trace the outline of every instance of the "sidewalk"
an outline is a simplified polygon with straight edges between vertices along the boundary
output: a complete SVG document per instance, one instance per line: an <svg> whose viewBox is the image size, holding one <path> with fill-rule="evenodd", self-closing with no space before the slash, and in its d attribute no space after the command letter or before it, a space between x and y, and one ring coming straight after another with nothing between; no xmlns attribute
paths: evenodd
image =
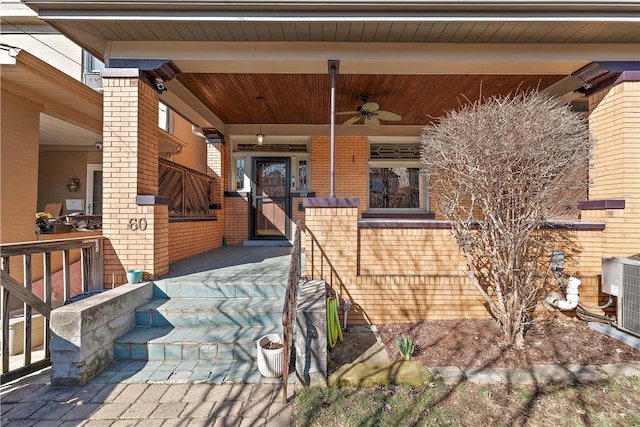
<svg viewBox="0 0 640 427"><path fill-rule="evenodd" d="M292 384L288 386L289 404L282 404L282 386L278 384L213 384L207 383L137 384L112 383L91 381L83 387L49 387L50 370L46 369L41 372L5 385L0 386L1 425L5 427L56 426L111 426L115 427L134 426L262 426L282 427L291 425L292 409L291 399L296 386Z"/></svg>

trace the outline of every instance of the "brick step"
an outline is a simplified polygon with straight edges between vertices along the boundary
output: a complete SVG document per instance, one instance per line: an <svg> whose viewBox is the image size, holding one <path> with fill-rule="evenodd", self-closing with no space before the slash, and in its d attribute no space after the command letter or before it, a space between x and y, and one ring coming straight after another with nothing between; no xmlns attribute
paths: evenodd
<svg viewBox="0 0 640 427"><path fill-rule="evenodd" d="M179 328L165 327L136 327L116 340L114 347L114 360L204 360L251 361L256 359L256 343L258 339L265 335L273 333L281 334L282 326L261 327L219 326L211 327L196 326Z"/></svg>
<svg viewBox="0 0 640 427"><path fill-rule="evenodd" d="M171 326L175 327L192 326L278 326L282 324L282 318L283 298L277 298L173 298L171 299L155 299L137 308L135 315L136 326Z"/></svg>
<svg viewBox="0 0 640 427"><path fill-rule="evenodd" d="M240 281L202 282L196 282L182 281L174 283L172 282L158 282L154 284L154 289L153 294L154 298L284 298L286 291L286 276L284 281L280 280L262 282L258 283L249 281L245 282Z"/></svg>

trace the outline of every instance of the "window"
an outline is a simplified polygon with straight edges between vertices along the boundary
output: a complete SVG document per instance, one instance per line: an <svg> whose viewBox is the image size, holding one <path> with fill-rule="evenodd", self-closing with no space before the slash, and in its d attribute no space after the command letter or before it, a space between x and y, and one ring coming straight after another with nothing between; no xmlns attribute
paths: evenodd
<svg viewBox="0 0 640 427"><path fill-rule="evenodd" d="M369 211L386 211L409 212L426 211L426 186L419 160L420 149L419 142L370 142L369 159L369 184L368 207Z"/></svg>
<svg viewBox="0 0 640 427"><path fill-rule="evenodd" d="M240 191L245 189L245 175L246 177L245 168L245 158L236 158L236 189L234 190Z"/></svg>
<svg viewBox="0 0 640 427"><path fill-rule="evenodd" d="M105 68L105 64L87 51L83 49L82 54L82 65L84 73L98 73Z"/></svg>
<svg viewBox="0 0 640 427"><path fill-rule="evenodd" d="M247 138L238 136L233 142L230 169L230 191L251 191L252 157L288 157L290 160L291 174L290 191L305 193L310 191L309 144L307 139L302 140L298 137L270 137L276 141L258 145L255 141L255 137Z"/></svg>
<svg viewBox="0 0 640 427"><path fill-rule="evenodd" d="M159 128L167 132L171 133L171 111L169 107L165 104L159 101L159 111L158 124Z"/></svg>

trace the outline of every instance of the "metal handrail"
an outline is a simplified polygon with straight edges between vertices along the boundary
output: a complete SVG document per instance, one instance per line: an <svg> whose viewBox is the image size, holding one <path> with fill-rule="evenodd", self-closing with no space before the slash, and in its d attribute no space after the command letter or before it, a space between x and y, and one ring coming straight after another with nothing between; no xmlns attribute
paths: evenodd
<svg viewBox="0 0 640 427"><path fill-rule="evenodd" d="M283 312L282 324L283 326L283 342L284 346L283 357L283 403L287 404L287 385L289 369L290 355L295 323L295 315L297 304L297 297L299 284L303 277L302 270L301 256L302 252L302 242L301 235L304 231L311 239L309 272L311 275L310 279L314 279L314 273L318 267L320 279L324 280L328 284L330 289L340 301L340 293L347 292L344 283L314 234L301 222L301 221L296 224L296 232L294 240L294 247L291 259ZM316 247L319 252L320 263L319 267L315 265L315 253ZM328 283L325 274L325 262L328 267L329 272ZM334 278L339 286L338 292L334 287Z"/></svg>
<svg viewBox="0 0 640 427"><path fill-rule="evenodd" d="M103 236L88 237L5 244L0 245L0 255L3 281L0 285L0 318L2 322L1 367L1 382L5 383L29 374L50 365L50 327L48 314L51 310L52 298L52 253L61 251L62 257L63 294L66 302L71 296L71 270L70 251L80 249L82 292L103 288ZM23 324L23 350L24 358L22 367L11 370L9 365L10 297L22 302L24 319ZM32 363L31 356L32 324L33 308L44 316L44 359ZM34 254L42 254L43 262L43 301L39 303L39 299L32 291L32 258ZM12 257L22 257L22 285L9 275Z"/></svg>

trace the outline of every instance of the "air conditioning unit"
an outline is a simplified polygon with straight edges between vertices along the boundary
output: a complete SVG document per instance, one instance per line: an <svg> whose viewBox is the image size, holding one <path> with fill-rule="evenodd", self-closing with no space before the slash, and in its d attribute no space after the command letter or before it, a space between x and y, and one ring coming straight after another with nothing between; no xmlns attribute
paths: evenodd
<svg viewBox="0 0 640 427"><path fill-rule="evenodd" d="M618 297L617 306L617 318L618 328L635 335L640 336L640 254L629 257L605 258L602 261L602 283L601 288L602 292Z"/></svg>

